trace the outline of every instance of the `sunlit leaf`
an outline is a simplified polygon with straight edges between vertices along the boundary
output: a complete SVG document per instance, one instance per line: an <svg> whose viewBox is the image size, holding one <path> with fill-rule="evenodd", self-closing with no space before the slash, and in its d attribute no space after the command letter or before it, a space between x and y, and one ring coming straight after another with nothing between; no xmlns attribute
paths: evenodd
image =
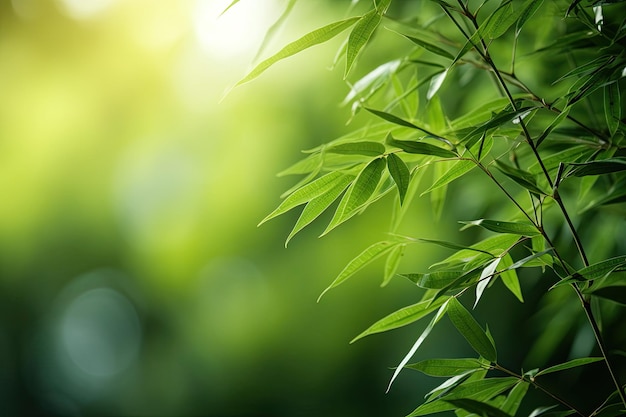
<svg viewBox="0 0 626 417"><path fill-rule="evenodd" d="M449 377L464 374L470 371L475 370L484 369L485 365L478 359L469 358L467 359L429 359L417 363L406 365L407 368L419 371L427 375L441 377Z"/></svg>
<svg viewBox="0 0 626 417"><path fill-rule="evenodd" d="M579 270L574 274L567 278L573 277L577 279L590 280L595 280L603 277L618 268L626 266L626 255L620 256L601 261Z"/></svg>
<svg viewBox="0 0 626 417"><path fill-rule="evenodd" d="M234 0L221 12L220 16L224 14L231 8L241 0Z"/></svg>
<svg viewBox="0 0 626 417"><path fill-rule="evenodd" d="M267 30L262 42L261 43L253 60L255 63L263 53L270 42L274 37L289 16L295 5L297 0L288 0L284 10L277 20L273 23L271 27Z"/></svg>
<svg viewBox="0 0 626 417"><path fill-rule="evenodd" d="M498 257L489 263L484 269L480 276L479 281L476 286L476 297L475 302L473 308L476 307L484 291L493 277L500 262L502 258Z"/></svg>
<svg viewBox="0 0 626 417"><path fill-rule="evenodd" d="M367 43L381 21L381 16L375 8L361 17L355 25L350 34L347 46L346 57L346 66L344 74L344 78L348 75L359 53Z"/></svg>
<svg viewBox="0 0 626 417"><path fill-rule="evenodd" d="M370 246L349 262L330 285L319 295L318 303L322 296L331 289L341 284L351 277L357 272L378 258L392 250L400 244L399 242L381 241L383 242L378 242Z"/></svg>
<svg viewBox="0 0 626 417"><path fill-rule="evenodd" d="M537 227L527 222L510 222L493 220L483 219L478 220L468 221L462 221L458 222L467 225L462 229L465 229L470 226L478 226L491 231L499 233L505 233L516 234L522 236L527 236L532 237L540 234Z"/></svg>
<svg viewBox="0 0 626 417"><path fill-rule="evenodd" d="M487 417L512 417L511 415L505 412L494 406L484 402L471 399L467 398L462 398L458 399L444 399L444 401L448 402L459 408L475 414Z"/></svg>
<svg viewBox="0 0 626 417"><path fill-rule="evenodd" d="M382 143L378 142L368 141L361 141L357 142L350 142L333 145L327 148L326 152L332 153L345 154L351 155L351 154L371 156L379 156L385 153L385 147Z"/></svg>
<svg viewBox="0 0 626 417"><path fill-rule="evenodd" d="M386 261L384 271L382 286L386 286L397 272L399 265L404 253L405 245L399 245L392 250L389 254Z"/></svg>
<svg viewBox="0 0 626 417"><path fill-rule="evenodd" d="M402 62L401 60L395 60L393 61L387 62L379 66L354 83L342 103L342 105L345 105L353 100L358 96L362 95L365 91L369 89L371 94L380 88L383 84L387 82L391 76L393 74L399 69Z"/></svg>
<svg viewBox="0 0 626 417"><path fill-rule="evenodd" d="M405 326L421 319L439 308L448 298L442 297L434 301L427 300L405 307L390 314L379 320L353 339L350 343L352 343L366 336L377 333L383 332Z"/></svg>
<svg viewBox="0 0 626 417"><path fill-rule="evenodd" d="M442 72L434 76L431 80L427 93L427 100L431 100L439 90L445 79L448 73L448 68Z"/></svg>
<svg viewBox="0 0 626 417"><path fill-rule="evenodd" d="M601 357L585 357L571 360L567 362L547 368L538 372L535 377L561 371L588 364L605 360Z"/></svg>
<svg viewBox="0 0 626 417"><path fill-rule="evenodd" d="M408 168L402 159L394 154L392 153L387 156L387 168L397 187L400 201L400 204L403 204L409 186L410 180L410 173Z"/></svg>
<svg viewBox="0 0 626 417"><path fill-rule="evenodd" d="M310 47L327 41L333 38L357 22L360 17L353 17L332 23L323 27L310 32L297 40L287 45L277 53L258 64L258 65L236 84L237 86L253 80L274 64L281 60L296 54Z"/></svg>
<svg viewBox="0 0 626 417"><path fill-rule="evenodd" d="M383 111L372 109L373 108L363 107L368 111L377 116L389 122L397 125L414 129L421 131L427 134L436 139L443 139L431 132L410 122L392 114Z"/></svg>
<svg viewBox="0 0 626 417"><path fill-rule="evenodd" d="M453 158L457 157L457 154L451 151L422 141L396 140L390 133L385 140L389 145L397 147L408 153L415 154L438 156L445 158Z"/></svg>
<svg viewBox="0 0 626 417"><path fill-rule="evenodd" d="M448 311L448 316L456 328L478 354L491 362L496 361L496 350L485 332L480 326L469 312L462 305L456 298L451 298L449 302Z"/></svg>

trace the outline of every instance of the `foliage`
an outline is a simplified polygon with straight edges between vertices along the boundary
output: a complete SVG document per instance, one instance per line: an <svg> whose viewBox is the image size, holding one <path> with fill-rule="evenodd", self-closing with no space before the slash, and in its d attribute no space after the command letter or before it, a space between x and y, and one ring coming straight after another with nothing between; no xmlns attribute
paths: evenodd
<svg viewBox="0 0 626 417"><path fill-rule="evenodd" d="M624 236L619 234L624 221L626 194L626 148L622 96L626 66L626 9L621 1L512 0L476 2L470 0L406 2L381 0L358 3L351 13L362 12L310 32L263 61L239 82L248 82L280 60L350 31L338 56L345 58L344 78L350 79L362 54L369 48L376 50L375 36L384 29L396 36L399 54L351 82L344 104L351 105L353 115L368 118L366 126L307 152L307 156L283 173L304 176L264 222L299 206L305 206L287 241L326 211L334 212L323 236L388 195L395 200L389 238L369 245L346 266L323 293L348 280L376 259L386 258L382 284L403 276L424 290L416 303L385 316L356 338L393 329L433 316L393 374L390 385L404 368L447 379L428 394L426 401L408 415L417 416L454 410L458 416L478 415L495 417L519 415L530 386L545 393L550 405L536 408L529 415L586 415L609 416L626 414L626 399L618 362L621 346L607 346L606 339L626 303ZM597 355L570 359L528 371L512 369L497 353L497 341L475 315L478 304L502 302L483 297L500 280L520 303L533 284L527 276L540 276L534 285L547 297L560 288L572 289L563 304L578 303L573 316L568 308L556 308L564 327L572 326L583 316L594 335ZM400 235L397 230L417 197L430 198L436 219L443 213L445 199L463 205L447 193L463 179L463 190L477 199L484 197L483 187L498 191L481 208L490 218L460 219L462 230L472 229L475 242L461 245L441 235L438 240ZM561 396L557 389L544 387L543 376L594 363L602 361L611 387L591 410ZM420 346L446 315L475 352L476 358L438 358L409 363ZM399 272L402 258L408 246L419 242L441 246L454 251L449 257L432 264L427 272ZM546 321L538 338L554 329Z"/></svg>

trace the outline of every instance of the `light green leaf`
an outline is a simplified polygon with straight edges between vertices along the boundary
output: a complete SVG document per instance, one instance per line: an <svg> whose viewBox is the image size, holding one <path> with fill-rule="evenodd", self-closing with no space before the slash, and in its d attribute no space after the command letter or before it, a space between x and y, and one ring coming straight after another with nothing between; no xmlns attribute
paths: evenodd
<svg viewBox="0 0 626 417"><path fill-rule="evenodd" d="M612 137L616 132L620 124L622 110L621 101L621 97L618 82L614 82L604 86L604 107L606 122Z"/></svg>
<svg viewBox="0 0 626 417"><path fill-rule="evenodd" d="M431 100L439 90L444 81L447 76L449 70L447 69L442 72L434 76L431 80L427 93L427 100Z"/></svg>
<svg viewBox="0 0 626 417"><path fill-rule="evenodd" d="M381 286L386 286L390 281L396 273L404 253L405 245L399 245L391 251L387 258L385 265L383 281Z"/></svg>
<svg viewBox="0 0 626 417"><path fill-rule="evenodd" d="M445 288L460 277L464 273L461 271L435 271L435 272L424 274L419 273L403 274L401 275L404 277L415 283L419 287L427 289L441 289Z"/></svg>
<svg viewBox="0 0 626 417"><path fill-rule="evenodd" d="M287 246L292 237L310 223L322 214L337 198L346 188L350 182L348 181L336 183L336 186L332 188L325 193L315 198L308 202L297 221L294 227L287 238L285 244Z"/></svg>
<svg viewBox="0 0 626 417"><path fill-rule="evenodd" d="M466 398L461 398L459 399L444 399L444 401L448 402L459 408L475 414L487 417L512 417L511 415L505 412L494 406L484 402Z"/></svg>
<svg viewBox="0 0 626 417"><path fill-rule="evenodd" d="M318 299L318 303L323 295L331 289L341 284L351 277L357 272L386 253L387 253L402 243L398 242L382 241L374 244L368 247L355 258L351 260L335 279L321 294Z"/></svg>
<svg viewBox="0 0 626 417"><path fill-rule="evenodd" d="M264 53L265 49L276 34L282 26L289 16L294 7L297 0L288 0L284 10L277 20L273 23L271 27L267 30L262 42L257 51L253 60L253 62L257 62L261 55Z"/></svg>
<svg viewBox="0 0 626 417"><path fill-rule="evenodd" d="M561 111L558 115L542 133L540 137L536 141L536 147L539 147L544 140L550 135L554 128L558 127L568 116L571 109L571 107L567 107L567 108ZM539 164L536 165L540 170ZM559 160L563 162L563 159ZM544 162L545 165L545 159Z"/></svg>
<svg viewBox="0 0 626 417"><path fill-rule="evenodd" d="M381 21L381 16L375 8L361 17L355 25L350 34L347 46L346 57L346 66L344 74L344 79L346 78L356 59L359 53L367 43Z"/></svg>
<svg viewBox="0 0 626 417"><path fill-rule="evenodd" d="M489 283L494 276L497 268L502 258L498 257L489 263L484 269L481 274L478 282L476 286L476 297L475 302L473 308L476 307L484 291L487 287Z"/></svg>
<svg viewBox="0 0 626 417"><path fill-rule="evenodd" d="M484 36L490 39L495 39L503 35L508 29L508 28L514 24L518 17L514 12L511 1L506 1L499 6L481 27L479 31Z"/></svg>
<svg viewBox="0 0 626 417"><path fill-rule="evenodd" d="M381 158L376 158L364 167L345 194L336 210L334 215L329 224L321 236L325 235L340 224L347 220L358 212L368 201L378 186L381 179L382 173L386 165L385 159Z"/></svg>
<svg viewBox="0 0 626 417"><path fill-rule="evenodd" d="M326 152L332 153L354 155L379 156L385 153L385 147L381 142L365 141L361 141L357 142L350 142L333 145L327 148Z"/></svg>
<svg viewBox="0 0 626 417"><path fill-rule="evenodd" d="M484 331L469 312L462 305L456 298L451 298L449 302L448 313L449 318L460 333L465 338L475 351L483 357L491 362L495 362L497 357L495 348Z"/></svg>
<svg viewBox="0 0 626 417"><path fill-rule="evenodd" d="M341 184L347 185L354 179L353 175L342 173L344 172L335 171L321 177L314 181L300 188L287 197L277 208L259 223L259 225L290 210L295 207L310 201L328 192Z"/></svg>
<svg viewBox="0 0 626 417"><path fill-rule="evenodd" d="M408 153L415 154L438 156L445 158L454 158L458 155L452 151L421 141L398 140L394 139L392 135L388 134L386 141L389 145L399 148Z"/></svg>
<svg viewBox="0 0 626 417"><path fill-rule="evenodd" d="M220 14L220 16L224 14L232 7L240 1L241 0L233 0Z"/></svg>
<svg viewBox="0 0 626 417"><path fill-rule="evenodd" d="M443 377L448 377L465 374L469 371L484 369L484 364L478 359L469 358L467 359L431 359L412 364L406 366L407 368L416 370L430 376Z"/></svg>
<svg viewBox="0 0 626 417"><path fill-rule="evenodd" d="M235 86L249 82L257 77L274 64L281 60L296 54L310 47L327 41L333 38L357 22L360 17L353 17L332 23L323 27L310 32L297 40L287 45L274 55L261 62L241 80Z"/></svg>
<svg viewBox="0 0 626 417"><path fill-rule="evenodd" d="M604 360L604 358L600 357L585 357L571 360L567 362L547 368L538 372L535 376L535 378L547 374L565 370L584 365Z"/></svg>
<svg viewBox="0 0 626 417"><path fill-rule="evenodd" d="M521 403L525 396L530 385L527 381L519 381L510 391L501 407L502 410L512 415L516 415Z"/></svg>
<svg viewBox="0 0 626 417"><path fill-rule="evenodd" d="M396 185L398 192L400 202L401 206L404 202L404 200L409 187L410 179L410 172L408 168L402 159L395 154L392 153L387 156L387 166L388 170Z"/></svg>
<svg viewBox="0 0 626 417"><path fill-rule="evenodd" d="M277 174L280 177L290 175L297 175L308 174L316 171L321 167L322 163L322 157L320 153L314 153L299 161L287 168Z"/></svg>
<svg viewBox="0 0 626 417"><path fill-rule="evenodd" d="M452 298L445 301L441 306L429 324L425 329L395 370L393 375L390 381L387 389L387 393L391 387L391 386L398 375L412 357L423 342L427 337L434 327L440 320L445 314L447 310L449 301L454 299Z"/></svg>
<svg viewBox="0 0 626 417"><path fill-rule="evenodd" d="M403 308L394 312L379 320L353 339L350 343L353 343L362 338L369 335L395 329L409 324L419 320L439 308L449 297L441 297L436 300L426 300Z"/></svg>
<svg viewBox="0 0 626 417"><path fill-rule="evenodd" d="M502 259L500 266L505 269L500 273L500 278L504 284L509 290L520 302L524 302L519 280L518 276L515 270L518 267L524 264L524 262L518 266L514 268L513 265L514 265L510 254L506 254ZM536 257L537 253L530 256Z"/></svg>
<svg viewBox="0 0 626 417"><path fill-rule="evenodd" d="M373 70L354 83L351 87L351 89L342 102L342 106L349 103L357 97L364 94L364 99L368 98L372 94L385 84L400 67L402 60L398 59L384 63ZM370 91L365 95L366 90Z"/></svg>
<svg viewBox="0 0 626 417"><path fill-rule="evenodd" d="M462 228L462 231L472 226L479 226L488 230L499 233L506 233L532 237L540 234L537 228L529 222L510 222L493 220L483 219L478 220L468 221L460 221L458 222L467 225Z"/></svg>

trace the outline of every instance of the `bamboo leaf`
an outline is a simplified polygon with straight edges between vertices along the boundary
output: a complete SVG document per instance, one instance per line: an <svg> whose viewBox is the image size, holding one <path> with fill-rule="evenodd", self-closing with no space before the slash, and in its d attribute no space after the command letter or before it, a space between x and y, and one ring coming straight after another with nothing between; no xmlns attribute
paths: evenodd
<svg viewBox="0 0 626 417"><path fill-rule="evenodd" d="M333 145L327 148L325 152L332 153L351 155L380 156L385 153L385 147L381 142L365 141L361 141L357 142L350 142Z"/></svg>
<svg viewBox="0 0 626 417"><path fill-rule="evenodd" d="M220 16L224 14L231 8L241 0L233 0L220 14Z"/></svg>
<svg viewBox="0 0 626 417"><path fill-rule="evenodd" d="M251 71L234 86L237 86L246 83L256 78L274 64L281 60L296 54L315 45L325 42L333 38L357 22L360 17L353 17L332 23L323 27L310 32L297 40L289 44L272 56L261 62Z"/></svg>
<svg viewBox="0 0 626 417"><path fill-rule="evenodd" d="M401 243L397 242L381 241L370 246L349 262L330 285L322 292L318 299L318 303L323 296L323 295L331 289L341 284L351 277L357 272L378 258L392 250Z"/></svg>
<svg viewBox="0 0 626 417"><path fill-rule="evenodd" d="M580 280L595 280L601 278L619 268L626 266L626 254L599 262L579 270L574 274L567 277L568 278L574 278Z"/></svg>
<svg viewBox="0 0 626 417"><path fill-rule="evenodd" d="M498 7L489 17L485 23L480 29L480 33L484 36L490 39L495 39L503 35L508 29L511 26L515 23L519 16L513 11L512 1L506 1Z"/></svg>
<svg viewBox="0 0 626 417"><path fill-rule="evenodd" d="M570 165L576 167L568 174L570 176L580 177L594 175L600 175L623 171L626 170L626 158L612 158L610 159L600 160L583 163L570 163Z"/></svg>
<svg viewBox="0 0 626 417"><path fill-rule="evenodd" d="M366 336L394 329L405 326L421 319L441 307L448 298L449 297L442 297L436 300L426 300L400 309L390 314L379 320L372 325L353 339L350 343L353 343Z"/></svg>
<svg viewBox="0 0 626 417"><path fill-rule="evenodd" d="M472 226L478 226L491 231L499 233L506 233L532 237L540 234L536 226L528 222L510 222L493 220L483 219L468 221L459 221L459 223L467 225L462 228L462 230Z"/></svg>
<svg viewBox="0 0 626 417"><path fill-rule="evenodd" d="M401 275L404 277L415 283L419 287L427 289L442 289L446 287L464 274L462 271L435 271L435 272L424 274L419 273L403 274Z"/></svg>
<svg viewBox="0 0 626 417"><path fill-rule="evenodd" d="M506 268L500 272L500 278L509 291L521 302L523 303L524 301L518 276L515 270L517 268L513 268L513 262L511 256L507 253L502 259L500 266ZM537 255L534 254L530 256Z"/></svg>
<svg viewBox="0 0 626 417"><path fill-rule="evenodd" d="M604 360L604 358L600 357L585 357L571 360L567 362L547 368L538 372L534 378L551 373L557 372L592 363Z"/></svg>
<svg viewBox="0 0 626 417"><path fill-rule="evenodd" d="M360 51L363 49L378 26L381 20L381 16L375 8L361 17L355 25L350 34L347 46L346 57L346 65L344 75L344 79L346 78L356 59Z"/></svg>
<svg viewBox="0 0 626 417"><path fill-rule="evenodd" d="M488 336L468 311L462 305L456 298L451 298L449 302L448 313L449 318L460 333L465 338L475 351L483 357L491 362L495 362L496 358L496 350Z"/></svg>
<svg viewBox="0 0 626 417"><path fill-rule="evenodd" d="M484 365L480 360L471 358L469 359L431 359L412 364L406 366L407 368L419 371L429 376L444 377L450 377L465 374L469 371L484 369Z"/></svg>
<svg viewBox="0 0 626 417"><path fill-rule="evenodd" d="M615 135L620 123L622 110L621 101L621 97L618 82L608 84L604 88L604 106L606 122L611 136Z"/></svg>
<svg viewBox="0 0 626 417"><path fill-rule="evenodd" d="M390 252L388 256L385 264L383 280L381 286L386 286L390 281L396 273L404 253L405 245L399 245Z"/></svg>
<svg viewBox="0 0 626 417"><path fill-rule="evenodd" d="M432 77L427 93L427 100L431 100L439 90L444 81L447 76L449 70L447 69Z"/></svg>
<svg viewBox="0 0 626 417"><path fill-rule="evenodd" d="M439 308L439 309L429 324L425 329L395 370L393 375L389 383L387 390L387 393L400 372L405 366L415 353L420 346L430 333L434 327L446 313L448 306L448 302L454 299L447 299Z"/></svg>
<svg viewBox="0 0 626 417"><path fill-rule="evenodd" d="M408 153L415 154L438 156L445 158L453 158L457 157L457 154L449 150L424 142L420 141L398 140L394 139L390 133L385 140L389 145L397 147Z"/></svg>
<svg viewBox="0 0 626 417"><path fill-rule="evenodd" d="M279 17L266 32L266 33L253 60L254 63L259 59L264 52L266 47L274 37L290 14L294 7L297 0L288 0L285 8L282 13Z"/></svg>
<svg viewBox="0 0 626 417"><path fill-rule="evenodd" d="M496 160L496 168L505 175L510 178L521 186L526 189L532 193L539 195L547 195L547 193L540 189L537 184L535 177L529 174L525 171L515 168Z"/></svg>
<svg viewBox="0 0 626 417"><path fill-rule="evenodd" d="M443 400L452 404L456 407L481 416L490 417L512 417L511 415L505 412L494 406L484 402L466 398L459 399L445 399Z"/></svg>
<svg viewBox="0 0 626 417"><path fill-rule="evenodd" d="M398 192L400 202L401 206L404 202L404 200L409 187L410 179L410 172L408 168L402 159L395 154L392 153L387 156L387 166L388 170L396 185Z"/></svg>
<svg viewBox="0 0 626 417"><path fill-rule="evenodd" d="M503 404L501 405L501 409L506 412L512 415L516 415L521 403L527 392L530 385L527 381L519 381L511 390Z"/></svg>
<svg viewBox="0 0 626 417"><path fill-rule="evenodd" d="M422 39L419 39L415 37L403 34L403 36L411 41L417 45L435 54L448 59L453 60L454 56L450 53L442 48L433 44Z"/></svg>
<svg viewBox="0 0 626 417"><path fill-rule="evenodd" d="M484 269L481 274L478 282L476 288L476 297L475 302L473 308L476 307L484 291L493 277L500 262L502 258L498 257L489 263Z"/></svg>
<svg viewBox="0 0 626 417"><path fill-rule="evenodd" d="M342 105L346 105L364 92L369 89L370 93L364 97L367 98L388 81L391 77L400 67L402 61L398 59L393 61L387 62L379 66L364 76L353 84L349 92L342 102Z"/></svg>
<svg viewBox="0 0 626 417"><path fill-rule="evenodd" d="M290 195L271 213L260 222L259 225L290 210L295 207L310 201L328 192L341 184L346 185L350 183L355 176L338 171L333 171L298 189Z"/></svg>

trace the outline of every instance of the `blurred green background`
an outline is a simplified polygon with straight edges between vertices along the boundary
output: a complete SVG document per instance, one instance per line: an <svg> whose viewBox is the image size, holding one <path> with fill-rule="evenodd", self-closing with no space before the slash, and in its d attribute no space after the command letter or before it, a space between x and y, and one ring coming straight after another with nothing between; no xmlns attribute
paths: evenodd
<svg viewBox="0 0 626 417"><path fill-rule="evenodd" d="M397 280L380 290L380 268L369 268L316 304L317 297L350 258L384 235L391 197L321 240L316 239L325 223L314 224L284 248L284 241L298 213L281 217L257 229L256 224L278 204L280 194L296 182L293 178L277 178L274 174L299 159L299 150L314 147L347 132L350 109L337 106L348 91L340 68L328 70L340 40L313 49L276 66L254 82L235 89L221 102L224 92L246 73L266 30L280 14L284 1L242 1L218 19L229 0L7 0L0 4L0 354L0 414L10 416L192 415L213 416L403 416L417 406L434 383L411 372L403 373L388 395L384 392L392 371L420 332L420 325L348 344L351 339L380 317L417 300L421 293L407 281ZM343 15L348 2L300 2L271 49ZM446 333L447 322L423 345L423 357L474 355L458 335ZM405 225L414 236L436 237L435 231L455 232L456 224L434 223L426 200ZM402 268L424 268L442 250L420 246L407 255ZM525 328L496 327L493 332L503 337L499 349L515 348ZM493 305L504 324L519 315ZM470 219L480 205L467 204L457 209ZM511 351L512 366L527 353ZM386 57L366 55L362 59L377 62ZM384 50L393 57L393 46Z"/></svg>

